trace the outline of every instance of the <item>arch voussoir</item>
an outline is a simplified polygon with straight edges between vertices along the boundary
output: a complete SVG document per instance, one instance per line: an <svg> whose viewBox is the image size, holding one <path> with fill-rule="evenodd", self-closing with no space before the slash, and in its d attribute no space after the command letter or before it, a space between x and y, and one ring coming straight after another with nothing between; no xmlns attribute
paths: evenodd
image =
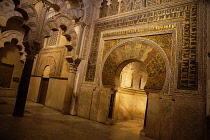
<svg viewBox="0 0 210 140"><path fill-rule="evenodd" d="M133 38L125 40L119 43L110 50L105 56L102 63L102 67L100 71L100 79L102 79L100 82L100 83L102 87L105 83L106 86L109 82L111 85L109 86L113 86L115 79L116 71L120 64L124 62L133 59L131 60L136 60L144 62L144 61L139 58L138 57L138 56L133 57L133 55L134 54L126 51L120 51L121 47L125 50L125 46L127 46L126 48L128 49L127 43L135 41L139 41L141 42L150 50L156 49L159 53L161 56L165 66L165 81L162 90L162 92L166 92L168 85L170 77L171 68L170 67L168 58L166 54L162 48L154 42L148 39L137 37L135 38ZM116 54L120 55L127 56L131 55L132 57L125 57L115 56ZM122 58L122 60L121 61L113 59L116 57L118 58ZM124 52L124 54L118 53L116 53L116 51L120 52ZM113 68L110 72L110 70L111 64ZM144 55L148 57L148 53ZM108 73L112 72L111 73L111 74ZM105 81L107 82L103 82L103 81ZM134 49L133 47L132 50ZM109 68L109 71L106 70L108 70ZM103 76L108 76L106 77Z"/></svg>

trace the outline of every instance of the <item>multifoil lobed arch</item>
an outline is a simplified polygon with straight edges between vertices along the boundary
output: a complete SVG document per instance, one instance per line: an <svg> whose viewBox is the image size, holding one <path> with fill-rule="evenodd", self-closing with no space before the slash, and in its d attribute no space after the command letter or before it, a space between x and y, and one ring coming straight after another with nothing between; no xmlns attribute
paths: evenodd
<svg viewBox="0 0 210 140"><path fill-rule="evenodd" d="M21 58L20 56L20 60L22 63L25 62L26 57L27 53L25 52L25 48L23 44L22 44L24 36L24 34L15 30L9 30L7 31L6 31L1 34L0 35L0 48L3 47L4 47L4 43L9 42L10 42L15 39L17 42L16 46L18 47L19 51Z"/></svg>
<svg viewBox="0 0 210 140"><path fill-rule="evenodd" d="M66 31L65 29L62 35L66 36L70 36L71 38L71 42L73 43L71 43L73 48L77 46L77 35L74 29L74 26L71 20L71 19L66 16L62 15L58 16L54 19L49 20L45 23L43 32L43 36L45 37L49 37L50 35L50 31L54 29L58 29L62 26L66 28Z"/></svg>

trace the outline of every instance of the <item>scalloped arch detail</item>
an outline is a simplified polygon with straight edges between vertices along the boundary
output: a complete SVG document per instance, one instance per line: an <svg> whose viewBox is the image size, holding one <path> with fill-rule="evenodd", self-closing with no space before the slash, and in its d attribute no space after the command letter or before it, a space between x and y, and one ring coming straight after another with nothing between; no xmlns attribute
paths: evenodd
<svg viewBox="0 0 210 140"><path fill-rule="evenodd" d="M53 29L59 29L61 25L63 25L68 29L62 34L65 36L70 35L68 36L72 36L71 37L72 46L75 47L77 46L77 35L74 29L74 26L71 20L72 19L70 19L67 17L63 15L62 15L60 16L59 16L54 19L47 21L45 25L44 24L43 36L45 37L49 37L50 35L50 31Z"/></svg>
<svg viewBox="0 0 210 140"><path fill-rule="evenodd" d="M25 52L25 48L22 42L23 42L24 34L20 32L13 30L9 30L7 31L6 31L1 34L0 35L0 48L3 47L4 47L4 43L9 42L13 41L11 40L14 39L15 39L19 42L15 45L18 46L22 47L21 48L21 50L19 52L21 56L20 59L21 62L24 62L26 58L27 53Z"/></svg>

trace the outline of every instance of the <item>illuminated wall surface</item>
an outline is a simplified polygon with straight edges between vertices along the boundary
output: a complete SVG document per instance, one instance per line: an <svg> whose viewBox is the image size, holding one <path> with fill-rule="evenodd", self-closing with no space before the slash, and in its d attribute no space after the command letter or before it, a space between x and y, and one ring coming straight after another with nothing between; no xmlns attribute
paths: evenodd
<svg viewBox="0 0 210 140"><path fill-rule="evenodd" d="M179 68L178 81L177 81L179 89L197 90L198 84L197 80L198 74L196 70L198 68L197 63L196 50L197 44L196 39L197 41L197 3L189 3L184 5L172 6L169 8L165 8L161 10L156 10L149 12L144 11L140 13L136 12L135 14L120 18L112 19L108 21L104 22L100 22L95 24L95 30L94 34L95 38L93 38L89 61L88 64L88 68L86 77L86 81L94 81L95 72L96 66L95 66L98 54L98 47L100 43L99 40L102 31L120 28L122 30L120 31L105 34L101 37L107 37L133 35L145 33L154 33L158 31L162 31L173 30L176 32L178 31L182 31L182 38L176 38L176 41L182 43L176 48L181 50L180 54L176 54L177 56L172 58L180 57L179 64ZM171 51L173 45L168 43L171 43L173 39L169 37L167 40L161 39L157 39L153 41L156 43L161 44L163 49L167 49L166 54L167 52L168 59L170 60L172 56ZM143 25L151 23L157 23L159 22L163 22L163 25L155 26L151 24L147 27L143 28ZM141 25L134 29L122 31L124 30L122 28L136 26ZM151 5L156 4L156 2L148 1L146 5ZM163 38L164 35L159 35L158 33L159 38ZM178 27L178 23L182 25L182 27ZM125 53L131 53L127 49ZM150 38L149 36L145 36L143 37ZM105 45L105 51L107 49ZM117 41L114 40L113 43ZM179 22L176 21L179 20Z"/></svg>
<svg viewBox="0 0 210 140"><path fill-rule="evenodd" d="M0 40L0 94L8 95L17 91L20 80L28 71L22 72L27 60L33 61L33 67L31 73L27 99L36 102L41 100L41 90L44 97L42 104L59 110L66 114L74 115L108 124L115 121L122 121L132 119L145 121L144 131L146 136L157 139L199 139L204 138L205 118L210 113L209 98L209 59L208 55L209 49L209 26L207 20L210 16L209 5L205 0L94 0L21 0L15 4L12 0L2 0L0 4L0 25L1 29Z"/></svg>

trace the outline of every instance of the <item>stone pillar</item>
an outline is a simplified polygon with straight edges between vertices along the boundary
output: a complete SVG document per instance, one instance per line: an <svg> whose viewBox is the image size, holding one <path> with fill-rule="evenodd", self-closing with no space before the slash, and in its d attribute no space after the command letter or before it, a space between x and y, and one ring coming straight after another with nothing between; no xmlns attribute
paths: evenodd
<svg viewBox="0 0 210 140"><path fill-rule="evenodd" d="M140 131L140 135L145 136L146 126L147 118L148 104L148 100L149 94L150 93L146 92L147 97L146 104L146 108L144 118L144 123L142 131L141 129Z"/></svg>
<svg viewBox="0 0 210 140"><path fill-rule="evenodd" d="M84 23L79 23L81 24L80 27L80 32L79 37L78 46L76 51L76 55L79 55L80 53L80 51L82 43L83 40L81 39L84 39L83 35L86 24L83 22Z"/></svg>
<svg viewBox="0 0 210 140"><path fill-rule="evenodd" d="M73 61L69 63L69 73L67 86L64 98L64 102L62 112L64 114L70 114L70 109L72 102L71 102L73 97L72 97L74 94L74 86L76 74L77 68L78 67L78 63L77 63L74 61ZM73 113L72 115L74 115Z"/></svg>
<svg viewBox="0 0 210 140"><path fill-rule="evenodd" d="M13 116L18 117L22 117L24 116L24 112L26 101L28 90L30 79L31 74L34 60L34 57L30 56L26 56L26 59L25 64L23 69L22 74L19 85L17 93L17 96L15 105L14 109Z"/></svg>

